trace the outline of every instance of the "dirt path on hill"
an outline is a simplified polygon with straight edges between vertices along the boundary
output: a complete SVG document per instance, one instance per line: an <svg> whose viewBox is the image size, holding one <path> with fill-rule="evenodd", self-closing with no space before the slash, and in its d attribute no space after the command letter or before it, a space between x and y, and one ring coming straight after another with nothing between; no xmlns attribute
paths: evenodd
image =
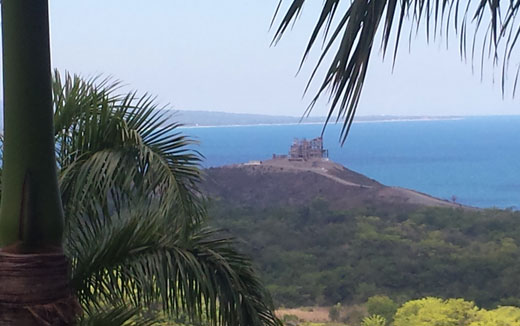
<svg viewBox="0 0 520 326"><path fill-rule="evenodd" d="M373 186L360 184L355 182L348 181L331 173L334 169L339 170L335 163L328 161L300 162L294 162L278 160L271 160L263 163L264 165L281 168L288 171L294 171L311 172L327 178L343 185L353 187L368 189L373 189ZM462 206L459 204L436 198L432 196L412 190L399 187L384 186L377 192L380 197L394 200L397 202L405 202L409 204L457 208Z"/></svg>
<svg viewBox="0 0 520 326"><path fill-rule="evenodd" d="M279 163L277 164L272 161L268 161L263 163L264 165L276 167L282 167L287 170L291 171L291 170L295 171L312 172L320 175L330 179L341 184L348 186L354 187L369 188L373 188L370 186L363 185L356 183L347 181L339 177L330 174L328 169L324 167L308 167L310 166L301 167L288 164L283 164Z"/></svg>
<svg viewBox="0 0 520 326"><path fill-rule="evenodd" d="M394 194L398 194L404 197L408 197L408 203L420 205L425 205L430 206L432 205L444 207L459 208L469 208L463 206L460 204L440 199L434 197L423 193L412 190L399 187L390 187L386 188L392 190ZM386 189L382 191L383 193Z"/></svg>

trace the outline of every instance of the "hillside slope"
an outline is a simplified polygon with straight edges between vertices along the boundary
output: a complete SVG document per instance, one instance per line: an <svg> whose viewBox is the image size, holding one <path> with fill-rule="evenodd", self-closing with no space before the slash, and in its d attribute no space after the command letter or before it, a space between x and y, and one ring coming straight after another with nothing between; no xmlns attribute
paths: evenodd
<svg viewBox="0 0 520 326"><path fill-rule="evenodd" d="M295 206L308 203L317 198L324 198L333 209L348 209L366 206L391 205L449 207L460 207L460 205L411 190L397 187L389 187L381 184L374 180L346 168L341 165L325 159L316 159L305 161L289 161L286 157L269 160L207 169L203 188L210 197L242 205L259 207L280 206Z"/></svg>
<svg viewBox="0 0 520 326"><path fill-rule="evenodd" d="M451 298L465 298L487 308L503 305L520 305L520 212L502 210L460 209L458 205L407 189L388 187L330 161L321 160L302 162L290 162L283 159L207 169L206 191L214 200L209 201L208 212L213 226L224 230L241 242L240 249L252 257L276 303L285 307L364 303L371 295L384 294L401 301L428 296Z"/></svg>

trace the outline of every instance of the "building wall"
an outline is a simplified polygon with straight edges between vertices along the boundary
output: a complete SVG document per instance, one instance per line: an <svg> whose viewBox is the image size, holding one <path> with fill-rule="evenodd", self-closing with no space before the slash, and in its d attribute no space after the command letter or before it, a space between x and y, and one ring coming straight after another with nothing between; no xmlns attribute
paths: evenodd
<svg viewBox="0 0 520 326"><path fill-rule="evenodd" d="M308 140L304 139L300 140L301 139L295 139L292 144L289 151L289 157L292 159L301 159L306 160L312 158L320 158L327 157L327 152L323 148L323 143L322 136L308 141Z"/></svg>

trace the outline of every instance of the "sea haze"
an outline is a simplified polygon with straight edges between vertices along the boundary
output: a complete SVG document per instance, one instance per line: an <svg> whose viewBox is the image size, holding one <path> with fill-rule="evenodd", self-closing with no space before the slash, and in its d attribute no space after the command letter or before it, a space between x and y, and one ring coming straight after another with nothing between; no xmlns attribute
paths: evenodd
<svg viewBox="0 0 520 326"><path fill-rule="evenodd" d="M457 202L468 205L482 207L520 208L520 138L518 134L520 127L520 116L495 116L445 120L355 123L345 145L341 147L338 140L341 125L329 125L324 135L325 146L329 151L330 159L387 185L405 187L450 200L455 196ZM286 154L294 137L312 138L321 135L322 124L305 124L301 125L274 125L196 128L185 128L183 132L196 138L201 144L196 148L205 156L204 167L210 167L271 158L273 153Z"/></svg>

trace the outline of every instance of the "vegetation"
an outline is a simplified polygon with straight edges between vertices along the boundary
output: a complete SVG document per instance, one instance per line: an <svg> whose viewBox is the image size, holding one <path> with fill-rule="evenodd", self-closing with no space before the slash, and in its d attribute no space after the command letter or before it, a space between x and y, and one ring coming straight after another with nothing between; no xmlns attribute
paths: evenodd
<svg viewBox="0 0 520 326"><path fill-rule="evenodd" d="M435 325L458 326L489 326L502 325L515 326L520 325L520 308L515 307L505 306L492 310L479 309L473 302L469 302L462 299L451 299L445 300L430 297L411 301L404 304L396 313L395 318L394 326L426 326Z"/></svg>
<svg viewBox="0 0 520 326"><path fill-rule="evenodd" d="M122 95L117 93L118 84L105 80L85 81L68 75L63 79L56 73L54 87L55 119L58 164L60 169L59 179L66 216L65 249L73 264L72 285L89 320L103 316L120 320L133 320L142 313L142 308L157 305L165 312L176 315L182 312L193 320L202 318L224 325L272 325L278 323L272 312L269 297L252 268L249 260L235 250L233 240L206 226L202 198L197 189L200 156L188 147L194 142L177 131L178 123L168 123L167 112L158 107L150 96L139 96L134 92ZM106 324L115 325L112 320Z"/></svg>
<svg viewBox="0 0 520 326"><path fill-rule="evenodd" d="M310 112L320 97L328 97L325 93L330 93L330 108L327 122L335 112L338 120L344 121L341 137L345 141L355 115L373 51L380 51L385 56L390 45L394 42L394 61L397 54L399 43L404 35L408 34L411 42L413 35L424 29L427 40L445 38L447 46L450 35L455 32L459 39L458 45L462 58L476 59L480 53L480 65L483 70L484 59L488 59L495 65L501 64L502 88L505 93L506 82L511 71L509 61L518 59L518 52L515 51L520 33L520 26L517 17L520 6L518 0L508 1L461 1L457 0L411 1L396 1L357 0L353 1L325 0L315 26L305 50L301 65L303 65L311 50L317 46L320 31L323 35L322 53L310 78L309 85L316 76L317 70L329 60L331 61L324 78L306 112ZM277 43L300 15L306 1L300 0L280 1L272 22L275 22L282 3L286 2L290 3L280 21L273 42ZM513 69L513 94L516 89L519 73L517 60ZM381 46L374 46L381 35ZM409 33L403 33L404 26L409 27Z"/></svg>
<svg viewBox="0 0 520 326"><path fill-rule="evenodd" d="M70 290L69 283L69 262L63 254L62 246L64 219L56 172L56 162L54 153L53 120L49 31L48 0L30 0L26 1L4 0L1 4L3 82L4 88L4 134L2 173L3 199L1 203L0 222L0 284L2 290L0 304L0 325L33 325L38 324L73 325L79 311L78 305Z"/></svg>
<svg viewBox="0 0 520 326"><path fill-rule="evenodd" d="M199 320L226 325L273 325L278 323L273 313L270 298L257 277L248 259L234 249L234 240L205 225L204 201L197 189L200 176L198 165L201 156L189 148L193 141L177 131L178 124L168 122L167 112L158 107L151 96L139 96L135 93L118 94L118 83L107 80L83 80L66 74L63 79L57 72L54 77L54 87L56 154L59 167L59 178L65 212L65 231L64 250L72 262L72 285L84 311L82 325L145 325L158 320L165 314L195 321Z"/></svg>
<svg viewBox="0 0 520 326"><path fill-rule="evenodd" d="M404 211L397 207L368 208L346 211L332 211L324 200L317 199L307 206L295 208L277 208L257 209L253 207L238 207L214 200L210 209L213 224L224 228L242 240L244 251L253 257L277 305L297 306L363 303L370 297L378 294L387 296L398 302L403 302L412 298L434 296L446 298L461 297L474 301L480 306L488 308L500 305L520 305L520 286L516 280L520 270L520 252L518 245L520 238L520 212L501 210L475 210L424 208L413 211Z"/></svg>
<svg viewBox="0 0 520 326"><path fill-rule="evenodd" d="M339 321L341 314L341 304L339 303L335 304L337 305L332 306L329 310L329 319L333 321Z"/></svg>
<svg viewBox="0 0 520 326"><path fill-rule="evenodd" d="M64 222L57 186L53 153L47 1L18 2L2 1L2 28L4 39L5 126L4 199L2 203L0 244L3 250L22 256L27 253L41 255L42 251L60 255L64 227L65 249L72 258L73 268L72 284L90 320L84 323L124 324L136 317L140 308L160 302L164 311L176 313L182 310L193 316L204 315L215 323L255 325L276 323L266 296L247 259L233 249L232 242L204 226L204 217L196 188L197 179L196 156L184 148L190 142L175 132L176 125L167 125L149 97L138 98L135 94L112 97L111 88L100 88L67 79L62 93L57 93L55 122L60 180L66 217ZM518 285L512 279L518 274L517 213L505 212L422 211L410 216L388 213L384 216L363 212L332 212L318 205L295 211L281 209L268 211L264 219L281 227L269 236L267 225L256 213L249 213L263 232L250 237L249 251L254 252L259 244L266 253L258 260L280 302L320 300L330 302L364 300L369 294L381 292L403 297L434 293L441 290L446 296L462 294L486 305L495 305L503 299L518 300ZM352 2L327 46L325 53L344 28L343 41L317 97L329 86L332 90L332 109L339 107L339 116L345 118L344 138L348 132L366 73L375 35L383 18L383 46L386 50L398 6L396 2L361 1ZM518 36L516 18L519 2L512 1L504 10L495 2L481 2L474 11L478 29L487 9L491 20L484 43L495 49L506 42L504 57L509 58ZM449 17L455 6L455 28L461 30L461 48L465 49L466 25L469 9L459 17L459 2L401 2L397 41L404 17L413 16L419 25L424 14L429 28L430 18ZM470 302L433 300L432 304L458 323L485 325L486 320L503 320L512 326L517 320L515 308L477 313ZM329 28L339 0L324 1L324 9L309 45L313 45L319 30ZM294 0L278 31L278 37L300 11L304 0ZM53 318L75 315L74 308L59 310L53 301ZM428 302L407 315L423 322L421 312L430 310ZM235 214L228 218L234 228L243 227ZM85 91L91 92L87 98L75 97ZM282 242L264 240L280 235ZM42 304L50 315L50 305L39 299ZM400 310L396 313L395 324L401 321ZM307 239L316 239L302 247ZM24 309L26 316L34 309Z"/></svg>
<svg viewBox="0 0 520 326"><path fill-rule="evenodd" d="M520 308L511 306L503 306L490 310L480 308L473 302L458 298L443 299L435 297L426 297L426 298L411 300L402 304L394 314L390 316L393 322L389 322L385 317L375 314L371 314L366 311L357 318L349 317L357 312L349 307L343 307L339 313L346 316L341 321L333 320L330 317L328 321L323 320L319 322L310 321L304 318L300 319L294 315L286 315L283 319L285 325L292 326L383 326L387 325L400 326L430 326L434 325L453 326L520 326ZM331 309L335 307L340 307L335 305Z"/></svg>
<svg viewBox="0 0 520 326"><path fill-rule="evenodd" d="M406 326L410 325L421 326L428 326L434 324L441 324L449 326L467 325L476 318L478 309L473 302L469 302L462 299L451 299L445 300L430 297L422 299L410 301L404 304L397 312L394 319L394 326Z"/></svg>
<svg viewBox="0 0 520 326"><path fill-rule="evenodd" d="M383 295L378 295L368 298L366 304L368 314L372 316L376 315L382 317L385 321L384 325L389 325L393 321L393 317L395 314L399 306L396 302L387 296Z"/></svg>
<svg viewBox="0 0 520 326"><path fill-rule="evenodd" d="M366 317L362 320L361 325L362 326L383 326L387 325L387 321L384 317L377 315L373 315Z"/></svg>

